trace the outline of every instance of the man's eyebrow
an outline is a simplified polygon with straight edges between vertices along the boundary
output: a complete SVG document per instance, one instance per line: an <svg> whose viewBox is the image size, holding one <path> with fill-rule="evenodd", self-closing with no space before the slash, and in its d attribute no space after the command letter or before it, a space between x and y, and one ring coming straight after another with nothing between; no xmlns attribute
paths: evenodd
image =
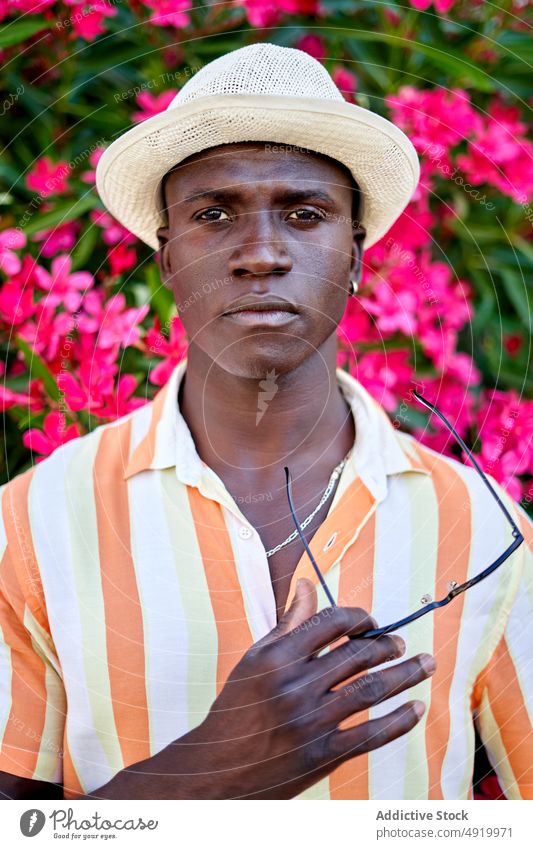
<svg viewBox="0 0 533 849"><path fill-rule="evenodd" d="M287 203L291 203L318 200L322 201L327 204L335 205L335 201L333 197L324 191L316 189L289 189L276 192L275 199ZM192 203L204 199L211 199L217 202L227 202L239 200L243 197L238 190L232 189L203 189L192 192L184 197L183 203Z"/></svg>

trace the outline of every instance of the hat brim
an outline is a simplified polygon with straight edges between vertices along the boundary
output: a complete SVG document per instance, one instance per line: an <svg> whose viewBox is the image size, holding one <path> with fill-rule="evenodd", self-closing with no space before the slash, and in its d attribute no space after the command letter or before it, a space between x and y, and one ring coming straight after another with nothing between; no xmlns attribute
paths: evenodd
<svg viewBox="0 0 533 849"><path fill-rule="evenodd" d="M155 250L159 249L156 230L167 223L161 212L161 179L168 170L191 155L215 146L237 142L269 141L321 153L344 164L351 171L363 194L362 224L366 229L365 247L370 247L386 233L408 204L418 183L420 171L418 158L412 143L400 129L384 118L366 109L349 103L310 98L258 95L216 95L187 102L144 121L123 134L104 151L96 167L96 188L107 209L121 224Z"/></svg>

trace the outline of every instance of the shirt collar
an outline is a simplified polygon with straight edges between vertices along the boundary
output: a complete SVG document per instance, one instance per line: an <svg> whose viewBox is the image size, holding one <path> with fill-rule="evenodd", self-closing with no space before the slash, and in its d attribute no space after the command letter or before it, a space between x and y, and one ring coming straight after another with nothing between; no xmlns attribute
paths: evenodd
<svg viewBox="0 0 533 849"><path fill-rule="evenodd" d="M411 472L430 473L421 464L411 446L412 438L396 430L384 410L354 377L338 367L336 371L340 388L349 404L355 421L356 437L353 450L349 460L355 477L359 475L374 497L379 501L385 497L387 486L387 475ZM197 487L204 473L219 478L199 457L191 432L179 408L178 399L179 388L187 366L187 359L183 359L174 369L168 382L157 394L151 403L150 420L148 430L133 450L124 473L125 479L142 471L175 467L178 479L185 484ZM144 407L132 415L140 414Z"/></svg>

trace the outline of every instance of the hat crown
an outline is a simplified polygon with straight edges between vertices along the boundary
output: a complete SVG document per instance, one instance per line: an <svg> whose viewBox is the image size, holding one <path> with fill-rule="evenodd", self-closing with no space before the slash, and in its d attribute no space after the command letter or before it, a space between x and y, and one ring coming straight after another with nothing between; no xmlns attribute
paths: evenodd
<svg viewBox="0 0 533 849"><path fill-rule="evenodd" d="M169 105L168 109L205 97L217 95L251 95L309 97L343 102L344 98L327 71L317 60L300 50L267 43L258 43L241 48L224 55L204 66L186 83Z"/></svg>

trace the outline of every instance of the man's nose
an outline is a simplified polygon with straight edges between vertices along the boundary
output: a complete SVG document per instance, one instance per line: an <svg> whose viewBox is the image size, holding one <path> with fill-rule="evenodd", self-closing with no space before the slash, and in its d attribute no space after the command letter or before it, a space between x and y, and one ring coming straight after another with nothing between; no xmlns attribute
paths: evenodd
<svg viewBox="0 0 533 849"><path fill-rule="evenodd" d="M229 272L234 276L240 276L279 273L288 273L292 268L292 261L282 234L281 229L270 211L260 211L251 213L243 217L243 223L238 232L239 243L232 250L229 261Z"/></svg>

